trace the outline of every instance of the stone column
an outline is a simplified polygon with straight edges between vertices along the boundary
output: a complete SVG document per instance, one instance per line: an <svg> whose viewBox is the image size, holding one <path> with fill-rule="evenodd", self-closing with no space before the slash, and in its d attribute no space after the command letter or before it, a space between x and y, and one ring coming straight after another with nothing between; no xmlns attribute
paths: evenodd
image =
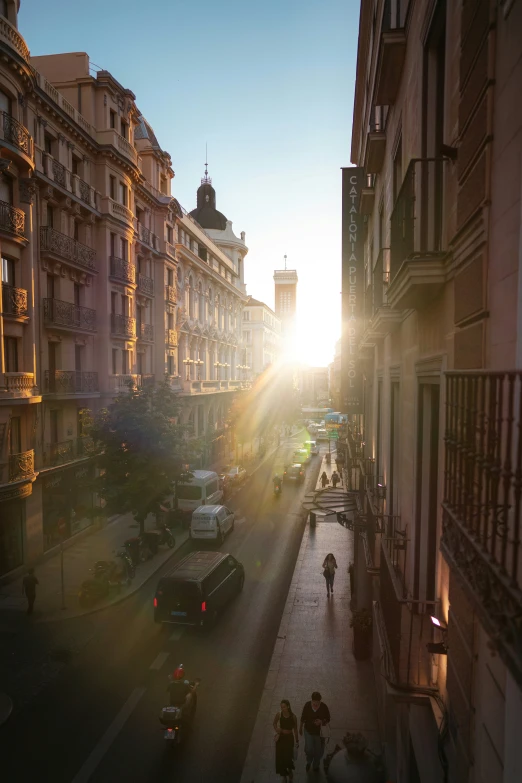
<svg viewBox="0 0 522 783"><path fill-rule="evenodd" d="M25 217L25 232L30 244L22 252L21 266L24 267L22 259L27 259L28 263L22 278L27 288L28 300L28 314L30 318L30 324L24 327L23 354L24 370L34 374L34 387L41 385L42 379L37 377L36 353L37 349L36 335L37 325L37 314L40 310L35 306L36 289L35 270L36 266L35 253L38 244L36 234L37 228L36 221L33 220L35 211L34 202L37 191L37 183L32 179L21 179L19 183L20 191L20 201L23 206ZM4 369L4 359L2 354L2 372Z"/></svg>

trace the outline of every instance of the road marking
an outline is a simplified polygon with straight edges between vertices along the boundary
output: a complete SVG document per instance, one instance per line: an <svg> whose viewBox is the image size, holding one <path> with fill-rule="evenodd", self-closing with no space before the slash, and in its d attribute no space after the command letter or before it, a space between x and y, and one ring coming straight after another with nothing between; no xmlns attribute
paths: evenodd
<svg viewBox="0 0 522 783"><path fill-rule="evenodd" d="M160 652L155 659L151 665L150 664L149 670L154 670L159 671L165 663L168 658L170 654L169 652Z"/></svg>
<svg viewBox="0 0 522 783"><path fill-rule="evenodd" d="M134 689L130 696L123 706L118 714L110 725L71 783L88 783L91 777L135 708L145 692L145 687L140 687Z"/></svg>
<svg viewBox="0 0 522 783"><path fill-rule="evenodd" d="M242 524L246 521L246 517L242 517L239 519L235 519L235 524L241 525Z"/></svg>
<svg viewBox="0 0 522 783"><path fill-rule="evenodd" d="M170 643L171 642L178 641L182 636L185 630L185 628L181 627L177 627L172 633L169 638Z"/></svg>

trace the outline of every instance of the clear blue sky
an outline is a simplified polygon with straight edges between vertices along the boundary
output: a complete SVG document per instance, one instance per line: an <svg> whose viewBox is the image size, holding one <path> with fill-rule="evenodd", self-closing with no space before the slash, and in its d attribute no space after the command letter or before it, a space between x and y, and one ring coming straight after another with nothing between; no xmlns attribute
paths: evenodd
<svg viewBox="0 0 522 783"><path fill-rule="evenodd" d="M217 206L233 223L236 234L245 229L249 249L245 271L248 292L273 307L273 269L282 267L285 252L289 267L298 269L298 324L304 349L300 352L314 365L329 362L340 330L340 248L341 166L349 165L359 6L358 0L206 0L183 2L176 0L44 0L22 0L18 26L33 55L85 50L95 64L109 71L137 96L137 104L154 129L162 147L171 153L174 170L173 193L188 210L195 207L196 191L204 170L205 146L208 142L209 173L217 192Z"/></svg>

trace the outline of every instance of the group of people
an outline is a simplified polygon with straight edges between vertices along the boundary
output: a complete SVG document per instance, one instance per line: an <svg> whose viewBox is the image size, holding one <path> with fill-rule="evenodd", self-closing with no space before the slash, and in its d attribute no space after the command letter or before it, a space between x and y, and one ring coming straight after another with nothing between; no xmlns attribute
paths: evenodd
<svg viewBox="0 0 522 783"><path fill-rule="evenodd" d="M317 691L313 691L310 700L306 702L302 710L298 729L297 717L293 712L289 701L285 699L281 700L280 709L274 717L273 725L275 732L275 761L276 773L282 777L284 783L293 780L293 774L299 746L299 739L304 733L306 765L306 772L312 767L314 771L319 771L321 759L323 755L329 733L330 713L328 707L322 700L322 695Z"/></svg>
<svg viewBox="0 0 522 783"><path fill-rule="evenodd" d="M331 476L331 481L334 488L336 488L338 484L343 482L338 472L334 470ZM323 490L329 482L328 476L324 470L320 478Z"/></svg>

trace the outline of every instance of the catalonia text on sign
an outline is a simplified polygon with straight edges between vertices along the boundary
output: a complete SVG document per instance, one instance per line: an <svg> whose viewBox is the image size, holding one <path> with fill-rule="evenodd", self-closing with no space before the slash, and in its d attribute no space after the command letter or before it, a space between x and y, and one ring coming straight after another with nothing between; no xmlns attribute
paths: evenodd
<svg viewBox="0 0 522 783"><path fill-rule="evenodd" d="M364 168L356 167L342 169L342 329L341 352L341 403L342 411L348 413L363 413L363 385L362 370L357 353L362 331L364 286L364 256L363 217L360 211L360 200L365 178Z"/></svg>

